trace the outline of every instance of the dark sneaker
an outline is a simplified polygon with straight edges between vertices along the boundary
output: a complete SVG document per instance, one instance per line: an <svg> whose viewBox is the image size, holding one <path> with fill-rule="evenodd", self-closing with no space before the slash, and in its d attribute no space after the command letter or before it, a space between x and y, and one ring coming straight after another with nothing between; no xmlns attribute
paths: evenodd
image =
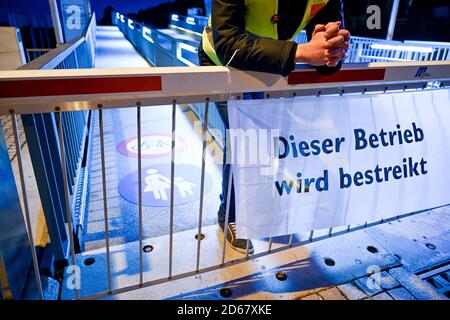
<svg viewBox="0 0 450 320"><path fill-rule="evenodd" d="M234 223L228 223L227 234L227 241L231 246L233 249L241 253L246 253L247 251L247 239L240 239L236 238L236 224ZM254 252L254 248L252 243L250 239L248 245L248 251L250 255ZM218 223L220 228L223 233L224 231L224 226L225 222L218 219Z"/></svg>

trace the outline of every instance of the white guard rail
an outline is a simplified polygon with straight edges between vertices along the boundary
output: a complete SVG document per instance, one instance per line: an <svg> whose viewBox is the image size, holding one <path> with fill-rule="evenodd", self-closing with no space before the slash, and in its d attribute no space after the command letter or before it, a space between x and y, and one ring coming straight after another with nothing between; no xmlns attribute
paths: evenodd
<svg viewBox="0 0 450 320"><path fill-rule="evenodd" d="M140 148L141 130L141 108L159 105L172 105L171 197L170 214L170 239L168 256L169 264L167 277L144 282L142 250L139 250L140 262L140 281L135 285L119 288L112 288L109 242L107 223L105 223L108 289L92 296L80 298L98 298L146 287L222 268L227 266L291 248L305 243L319 240L373 225L387 222L393 219L367 223L360 226L349 226L344 230L335 230L331 228L327 234L314 237L314 230L311 231L309 237L294 243L292 235L287 246L273 248L270 238L268 251L251 255L247 254L237 260L225 261L226 235L224 237L222 263L200 269L202 220L206 142L203 143L203 151L201 191L199 215L197 258L196 269L180 274L173 274L173 217L174 207L173 200L174 181L175 119L176 105L181 103L204 102L206 110L210 102L239 98L246 92L264 92L267 98L288 97L306 95L341 94L417 89L429 89L450 86L450 61L428 62L382 63L344 65L343 69L334 75L324 76L319 74L312 68L304 65L299 67L287 77L253 72L246 72L220 67L189 67L125 69L39 70L0 71L0 114L9 114L14 122L16 115L22 114L52 112L59 118L62 112L86 110L98 110L100 131L104 217L108 221L106 185L106 169L104 153L103 110L109 108L136 108L138 144L138 186L141 186L141 152ZM64 123L58 120L59 144L59 151L63 164L67 158L64 149ZM140 248L142 248L142 190L139 190L139 212ZM67 187L67 177L66 166L62 165L62 174ZM21 179L22 191L26 199L25 181ZM75 288L75 298L80 299L78 289ZM19 173L23 177L23 168L19 164ZM204 121L203 131L207 130L207 121ZM65 197L68 198L68 189L64 188ZM20 145L16 135L16 148Z"/></svg>
<svg viewBox="0 0 450 320"><path fill-rule="evenodd" d="M246 72L224 67L178 67L119 69L40 70L0 71L0 114L7 114L12 110L19 115L36 112L54 112L56 106L61 111L95 110L100 103L105 108L112 108L136 106L136 101L147 106L154 105L171 104L175 98L178 104L205 101L206 97L211 101L224 101L231 97L237 97L246 92L264 92L271 97L293 96L355 92L366 91L383 91L399 89L425 88L430 82L440 81L442 86L447 86L450 79L450 61L424 61L418 62L376 63L362 64L345 64L340 72L328 76L320 75L312 68L306 65L298 65L296 70L286 77L256 72Z"/></svg>

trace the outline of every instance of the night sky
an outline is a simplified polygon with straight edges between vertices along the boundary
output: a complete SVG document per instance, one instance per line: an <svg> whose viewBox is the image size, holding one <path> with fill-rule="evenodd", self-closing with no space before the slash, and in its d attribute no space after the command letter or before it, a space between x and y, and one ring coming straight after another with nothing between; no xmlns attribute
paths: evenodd
<svg viewBox="0 0 450 320"><path fill-rule="evenodd" d="M104 8L111 4L116 10L127 13L136 12L142 9L148 8L159 4L165 2L170 2L174 0L91 0L91 5L93 10L99 15L103 14Z"/></svg>
<svg viewBox="0 0 450 320"><path fill-rule="evenodd" d="M31 16L37 16L50 15L49 2L48 0L23 0L3 1L0 1L0 21L7 21L7 16L9 12L22 12L27 13ZM129 13L157 5L163 2L170 2L173 0L91 0L92 9L97 12L97 16L101 16L105 7L111 5L119 11Z"/></svg>

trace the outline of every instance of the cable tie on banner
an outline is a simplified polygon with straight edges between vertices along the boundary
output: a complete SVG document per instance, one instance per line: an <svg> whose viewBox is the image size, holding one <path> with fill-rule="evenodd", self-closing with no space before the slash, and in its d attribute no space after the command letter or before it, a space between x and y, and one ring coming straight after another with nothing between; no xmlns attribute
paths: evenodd
<svg viewBox="0 0 450 320"><path fill-rule="evenodd" d="M229 61L228 62L228 63L224 66L228 68L229 65L232 61L237 53L240 49L236 49L233 54Z"/></svg>
<svg viewBox="0 0 450 320"><path fill-rule="evenodd" d="M231 99L232 98L231 89L232 88L231 81L230 71L229 66L232 61L237 53L240 49L236 49L233 53L227 64L225 66L228 70L228 85L229 99Z"/></svg>

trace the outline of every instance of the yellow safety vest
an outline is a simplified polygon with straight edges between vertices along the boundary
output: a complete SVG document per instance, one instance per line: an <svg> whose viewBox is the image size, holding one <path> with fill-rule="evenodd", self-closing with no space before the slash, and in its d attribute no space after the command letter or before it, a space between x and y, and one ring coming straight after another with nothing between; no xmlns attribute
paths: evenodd
<svg viewBox="0 0 450 320"><path fill-rule="evenodd" d="M278 0L245 0L246 13L245 14L245 27L247 32L262 38L278 39L277 24L272 22L273 17L277 15L278 11ZM291 39L304 29L309 22L330 0L308 0L306 7L305 13L298 28ZM222 65L215 51L212 34L211 23L211 17L209 17L208 24L204 29L202 36L202 48L211 60L218 66Z"/></svg>

